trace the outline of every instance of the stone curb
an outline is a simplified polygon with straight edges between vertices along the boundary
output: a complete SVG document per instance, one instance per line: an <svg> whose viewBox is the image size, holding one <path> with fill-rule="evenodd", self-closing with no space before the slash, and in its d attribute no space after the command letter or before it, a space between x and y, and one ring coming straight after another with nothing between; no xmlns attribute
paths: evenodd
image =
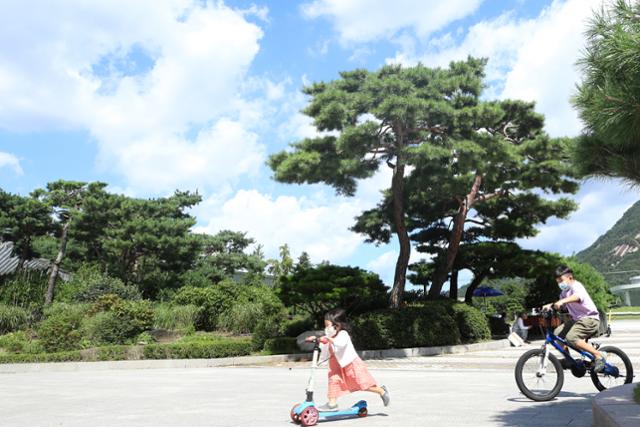
<svg viewBox="0 0 640 427"><path fill-rule="evenodd" d="M263 356L249 356L209 359L175 359L153 360L135 360L84 362L25 363L21 364L0 364L0 374L22 373L48 371L58 371L62 372L69 371L145 369L203 368L218 367L250 366L310 360L310 353ZM509 340L501 340L462 345L379 350L368 350L358 352L363 359L378 359L429 356L506 348L510 346Z"/></svg>
<svg viewBox="0 0 640 427"><path fill-rule="evenodd" d="M594 427L636 427L640 425L640 404L636 403L633 397L633 390L639 383L631 383L609 389L597 394L592 400L592 407L594 423Z"/></svg>

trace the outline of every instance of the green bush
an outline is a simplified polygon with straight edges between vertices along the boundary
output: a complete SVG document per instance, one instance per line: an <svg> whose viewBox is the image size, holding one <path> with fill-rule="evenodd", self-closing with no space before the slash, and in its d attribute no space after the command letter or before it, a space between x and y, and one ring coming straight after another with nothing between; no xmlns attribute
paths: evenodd
<svg viewBox="0 0 640 427"><path fill-rule="evenodd" d="M281 334L281 323L279 318L271 317L267 317L258 321L251 335L252 344L255 351L262 350L267 339L276 337Z"/></svg>
<svg viewBox="0 0 640 427"><path fill-rule="evenodd" d="M56 303L49 307L45 311L45 318L39 326L37 332L41 342L46 351L51 352L58 352L72 350L79 348L82 337L80 330L83 318L87 310L86 306L74 304Z"/></svg>
<svg viewBox="0 0 640 427"><path fill-rule="evenodd" d="M452 314L457 324L462 341L466 343L491 339L491 331L486 316L477 309L466 304L452 304L451 307Z"/></svg>
<svg viewBox="0 0 640 427"><path fill-rule="evenodd" d="M130 358L128 351L131 347L126 345L112 345L110 346L104 346L97 348L96 358L100 361L119 360L126 360Z"/></svg>
<svg viewBox="0 0 640 427"><path fill-rule="evenodd" d="M314 320L310 317L299 317L286 321L282 326L282 332L284 336L291 337L296 337L302 333L314 329Z"/></svg>
<svg viewBox="0 0 640 427"><path fill-rule="evenodd" d="M237 284L225 281L213 286L204 288L188 286L181 288L176 294L172 302L178 305L193 305L198 307L196 319L196 329L201 330L211 331L216 329L218 325L218 319L221 313L231 307L237 295Z"/></svg>
<svg viewBox="0 0 640 427"><path fill-rule="evenodd" d="M65 352L31 354L0 354L0 363L38 363L55 362L78 361L84 360L83 356L80 351L67 351Z"/></svg>
<svg viewBox="0 0 640 427"><path fill-rule="evenodd" d="M75 273L70 281L59 286L57 297L58 301L81 302L93 302L103 295L111 294L116 295L125 300L141 300L141 294L137 287L125 284L119 279L103 274L98 267L92 266L83 266Z"/></svg>
<svg viewBox="0 0 640 427"><path fill-rule="evenodd" d="M184 343L162 344L151 344L143 347L144 359L185 359L208 358L215 358L241 356L250 354L252 350L251 341L247 340L229 340L206 343Z"/></svg>
<svg viewBox="0 0 640 427"><path fill-rule="evenodd" d="M296 341L296 337L276 337L274 338L270 338L266 340L263 347L264 351L270 354L288 354L299 353L300 351Z"/></svg>
<svg viewBox="0 0 640 427"><path fill-rule="evenodd" d="M455 321L447 309L447 305L438 301L417 306L412 306L397 310L393 309L381 310L364 314L353 319L352 326L352 337L356 348L360 350L371 349L399 348L452 345L461 343L460 331Z"/></svg>
<svg viewBox="0 0 640 427"><path fill-rule="evenodd" d="M176 294L173 300L174 304L183 305L193 305L199 308L196 318L196 329L208 331L221 329L236 333L251 333L259 320L268 317L284 315L284 306L273 290L266 285L253 285L239 284L231 280L225 280L217 284L205 288L188 286L181 288Z"/></svg>
<svg viewBox="0 0 640 427"><path fill-rule="evenodd" d="M30 312L22 307L6 305L0 303L0 335L26 328L29 324L30 318Z"/></svg>
<svg viewBox="0 0 640 427"><path fill-rule="evenodd" d="M126 323L112 311L100 312L85 320L83 324L83 335L96 345L122 344L132 337L131 326Z"/></svg>
<svg viewBox="0 0 640 427"><path fill-rule="evenodd" d="M129 342L136 336L145 331L150 330L153 325L154 313L150 302L145 300L134 301L124 300L114 294L108 294L99 297L92 306L90 312L95 314L84 322L84 335L96 344L123 344Z"/></svg>
<svg viewBox="0 0 640 427"><path fill-rule="evenodd" d="M219 329L236 334L244 334L249 333L255 329L257 323L262 317L261 303L250 302L242 303L243 302L238 302L221 314L218 323Z"/></svg>
<svg viewBox="0 0 640 427"><path fill-rule="evenodd" d="M159 304L154 307L154 328L159 329L182 331L190 331L195 329L195 325L198 312L198 308L194 305L181 305Z"/></svg>
<svg viewBox="0 0 640 427"><path fill-rule="evenodd" d="M35 354L45 352L39 341L34 340L23 331L15 332L0 336L0 348L7 352L14 353L22 353Z"/></svg>

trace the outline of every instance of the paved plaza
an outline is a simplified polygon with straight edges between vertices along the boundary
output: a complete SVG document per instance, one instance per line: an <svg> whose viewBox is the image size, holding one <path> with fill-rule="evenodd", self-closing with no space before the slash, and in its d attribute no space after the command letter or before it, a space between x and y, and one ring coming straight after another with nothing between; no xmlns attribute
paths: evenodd
<svg viewBox="0 0 640 427"><path fill-rule="evenodd" d="M308 372L307 363L283 363L274 365L236 368L160 369L73 371L69 372L50 371L0 374L0 426L293 426L288 415L291 406L303 399ZM340 427L357 426L592 426L591 399L597 391L588 377L577 379L566 372L564 388L556 400L546 403L531 402L520 394L515 383L513 370L517 359L526 349L535 346L535 342L530 346L443 356L367 361L374 376L391 390L392 404L385 409L377 395L359 393L340 399L340 405L347 406L363 398L369 402L369 416L363 419L353 419L323 423ZM631 358L635 368L640 370L640 321L616 321L613 326L613 336L596 341L621 347ZM317 376L317 402L325 403L326 373L322 369Z"/></svg>

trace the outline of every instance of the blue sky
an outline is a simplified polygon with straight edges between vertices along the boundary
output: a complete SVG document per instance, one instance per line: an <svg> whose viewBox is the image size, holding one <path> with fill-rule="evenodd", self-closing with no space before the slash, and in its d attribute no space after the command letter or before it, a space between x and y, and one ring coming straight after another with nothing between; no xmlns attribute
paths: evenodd
<svg viewBox="0 0 640 427"><path fill-rule="evenodd" d="M568 101L580 76L574 64L582 47L585 22L601 0L484 0L341 0L275 1L115 0L90 2L69 0L58 4L12 0L0 3L0 188L23 195L56 179L109 182L111 191L141 197L164 196L176 189L200 191L205 201L192 212L198 217L197 231L214 233L222 229L245 231L263 245L267 256L276 256L278 246L288 242L295 256L305 249L315 262L325 260L372 269L390 282L397 251L395 243L380 247L364 244L362 237L347 231L356 214L377 204L380 190L389 186L390 172L386 170L363 182L354 198L337 197L331 188L321 185L294 186L275 183L265 163L267 156L304 137L315 135L309 119L299 113L307 101L300 91L305 83L336 78L339 71L360 68L374 70L386 63L442 65L469 55L489 57L486 98L517 98L536 101L538 110L547 117L547 131L553 136L576 135L582 126ZM614 181L588 181L576 197L581 207L570 219L541 225L538 237L521 242L524 246L570 254L586 247L611 226L639 196L638 192Z"/></svg>

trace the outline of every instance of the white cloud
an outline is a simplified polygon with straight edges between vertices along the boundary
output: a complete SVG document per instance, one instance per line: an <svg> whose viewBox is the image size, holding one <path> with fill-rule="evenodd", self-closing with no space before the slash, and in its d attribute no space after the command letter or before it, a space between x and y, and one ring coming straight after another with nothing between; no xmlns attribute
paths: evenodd
<svg viewBox="0 0 640 427"><path fill-rule="evenodd" d="M380 38L393 36L403 29L409 28L416 32L420 37L425 37L455 21L475 12L483 0L450 0L445 2L438 0L397 0L392 2L383 0L316 0L310 3L303 5L302 10L304 15L310 18L327 17L331 20L343 43L373 41Z"/></svg>
<svg viewBox="0 0 640 427"><path fill-rule="evenodd" d="M409 43L388 62L411 64L420 61L431 66L445 66L452 60L463 60L469 55L489 58L487 69L487 78L491 85L486 95L489 98L514 98L537 102L537 110L545 114L547 131L553 136L576 135L581 127L577 114L569 103L579 77L575 64L584 44L584 33L587 21L592 15L593 10L601 4L601 0L555 0L536 17L531 19L520 19L512 12L504 14L494 19L479 22L469 27L462 41L456 44L456 37L448 34L430 42L425 52L417 52Z"/></svg>
<svg viewBox="0 0 640 427"><path fill-rule="evenodd" d="M4 152L0 152L0 168L7 167L12 168L16 175L23 175L23 170L17 157L9 153Z"/></svg>
<svg viewBox="0 0 640 427"><path fill-rule="evenodd" d="M213 234L224 229L243 231L264 246L265 254L270 257L277 256L279 246L287 243L294 255L306 250L314 262L325 260L338 263L350 257L362 242L362 237L349 231L349 227L354 223L354 218L360 211L357 201L340 199L327 203L323 200L318 201L305 197L298 198L289 196L272 197L254 190L241 190L218 206L217 210L209 213L207 224L194 230Z"/></svg>
<svg viewBox="0 0 640 427"><path fill-rule="evenodd" d="M264 150L251 126L262 113L263 104L244 100L243 84L247 70L258 51L262 30L245 19L250 15L267 20L267 9L253 7L246 10L234 10L219 2L205 3L193 0L84 2L77 0L60 5L44 3L35 9L25 2L4 2L0 15L0 120L0 127L12 131L28 130L81 129L90 131L99 146L100 164L123 175L139 190L166 191L181 185L214 185L227 177L233 179L264 162ZM274 100L283 95L277 85L267 86L265 99Z"/></svg>

